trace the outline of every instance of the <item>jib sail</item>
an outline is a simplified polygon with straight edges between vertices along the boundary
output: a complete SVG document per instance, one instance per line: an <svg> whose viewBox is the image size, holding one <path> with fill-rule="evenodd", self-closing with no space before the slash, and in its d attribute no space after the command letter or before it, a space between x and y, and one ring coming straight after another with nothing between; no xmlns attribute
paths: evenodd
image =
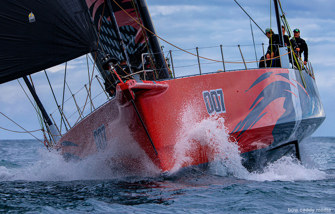
<svg viewBox="0 0 335 214"><path fill-rule="evenodd" d="M83 0L54 0L50 1L36 0L2 0L0 10L0 82L2 83L28 75L56 65L96 50L96 43L97 39L92 25L87 6Z"/></svg>
<svg viewBox="0 0 335 214"><path fill-rule="evenodd" d="M165 63L162 58L157 61L157 55L162 55L160 47L156 47L158 43L154 44L150 40L150 34L143 29L139 23L143 24L147 27L145 23L148 21L151 22L149 15L143 20L143 14L141 9L147 5L143 6L143 1L133 0L86 0L88 6L94 21L99 37L99 44L105 53L110 55L111 57L116 58L121 62L125 62L126 58L118 38L117 30L120 31L131 66L141 69L142 65L141 57L142 53L150 53L154 55L156 66L161 70L166 69ZM113 28L111 12L113 12L118 26L118 29ZM166 70L160 73L158 78L168 78L167 72ZM101 71L101 64L99 57L97 65Z"/></svg>

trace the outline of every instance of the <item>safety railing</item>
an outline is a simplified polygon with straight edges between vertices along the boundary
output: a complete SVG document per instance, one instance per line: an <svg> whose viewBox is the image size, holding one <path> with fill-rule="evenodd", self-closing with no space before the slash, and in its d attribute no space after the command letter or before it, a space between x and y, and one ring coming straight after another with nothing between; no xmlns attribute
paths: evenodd
<svg viewBox="0 0 335 214"><path fill-rule="evenodd" d="M225 45L206 47L198 47L190 49L180 50L171 50L164 53L166 59L166 63L169 68L172 77L174 78L193 75L201 75L206 73L221 72L229 72L239 70L243 70L258 69L262 63L264 68L273 67L282 67L280 57L286 57L290 59L289 67L300 70L304 70L314 78L314 75L310 61L307 65L303 65L303 64L299 57L294 57L292 52L266 60L266 56L268 45L262 44L256 45L239 45L229 46ZM145 57L142 56L143 71L144 73L153 72L153 68L146 69L144 65L146 62ZM292 61L296 58L297 62L292 64ZM275 66L274 61L278 62ZM193 55L189 54L190 51Z"/></svg>

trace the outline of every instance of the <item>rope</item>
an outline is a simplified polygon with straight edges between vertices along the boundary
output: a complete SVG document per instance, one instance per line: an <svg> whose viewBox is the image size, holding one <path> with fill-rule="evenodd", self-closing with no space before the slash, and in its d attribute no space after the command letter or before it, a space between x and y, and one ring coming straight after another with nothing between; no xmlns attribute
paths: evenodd
<svg viewBox="0 0 335 214"><path fill-rule="evenodd" d="M1 127L0 128L0 129L4 129L3 130L15 133L19 133L22 134L27 133L31 132L29 133L35 132L42 131L42 129L40 129L32 131L26 131L28 132L24 131L26 132L12 130Z"/></svg>
<svg viewBox="0 0 335 214"><path fill-rule="evenodd" d="M27 133L31 135L33 137L39 141L43 143L43 142L32 134L30 134L32 133L28 131L14 121L1 112L0 113L1 114L9 120L18 126L26 132L24 133ZM1 128L5 130L7 129Z"/></svg>
<svg viewBox="0 0 335 214"><path fill-rule="evenodd" d="M133 76L131 75L127 72L118 64L117 65L126 75L127 76L123 76L119 74L120 77L125 78L129 80L130 78L127 77L129 76ZM110 69L109 71L111 72ZM140 78L142 81L141 77Z"/></svg>

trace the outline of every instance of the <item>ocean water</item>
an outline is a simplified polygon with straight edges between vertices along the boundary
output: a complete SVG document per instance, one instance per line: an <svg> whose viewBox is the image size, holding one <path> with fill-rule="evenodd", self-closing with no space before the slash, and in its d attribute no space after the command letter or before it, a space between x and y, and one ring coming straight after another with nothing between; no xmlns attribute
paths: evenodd
<svg viewBox="0 0 335 214"><path fill-rule="evenodd" d="M225 152L226 158L215 160L206 171L196 168L180 169L176 168L173 173L162 175L149 161L142 161L142 167L127 167L121 162L108 162L100 157L94 157L75 163L67 163L56 153L50 152L44 148L43 144L35 140L0 140L0 213L7 213L335 213L335 137L312 137L303 142L301 146L303 165L290 157L285 157L269 166L261 173L250 173L243 169L239 163L239 155L235 148L227 142L220 143L227 145L219 152Z"/></svg>

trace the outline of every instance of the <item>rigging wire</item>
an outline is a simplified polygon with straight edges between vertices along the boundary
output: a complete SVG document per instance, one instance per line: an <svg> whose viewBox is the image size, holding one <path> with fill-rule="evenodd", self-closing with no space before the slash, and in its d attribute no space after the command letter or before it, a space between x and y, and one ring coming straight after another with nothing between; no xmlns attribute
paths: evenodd
<svg viewBox="0 0 335 214"><path fill-rule="evenodd" d="M61 112L65 111L64 110L64 103L65 91L66 75L67 67L67 63L66 61L65 66L64 78L63 89L63 94L62 99ZM60 128L60 132L62 129L62 121L61 119ZM64 121L64 125L67 131L67 129L66 124Z"/></svg>
<svg viewBox="0 0 335 214"><path fill-rule="evenodd" d="M266 34L258 25L252 18L244 9L237 1L238 0L234 0L237 4L245 13L250 19L252 21L253 21L256 26L262 31L265 36Z"/></svg>
<svg viewBox="0 0 335 214"><path fill-rule="evenodd" d="M88 73L88 81L90 81L90 72L88 58L88 54L86 54L86 58ZM72 92L71 93L72 95Z"/></svg>
<svg viewBox="0 0 335 214"><path fill-rule="evenodd" d="M37 114L38 112L38 111L36 107L33 103L24 89L22 85L18 79L17 80L17 81L21 87L23 91L33 107L35 110ZM25 129L25 132L16 131L7 129L2 127L0 127L0 129L1 129L12 132L17 133L27 133L40 131L43 129L40 129L32 131L26 131ZM13 122L11 119L2 113L0 111L0 113ZM16 124L15 121L14 123ZM19 124L18 126L20 127Z"/></svg>
<svg viewBox="0 0 335 214"><path fill-rule="evenodd" d="M53 89L51 83L47 74L46 70L44 70L44 72L48 81L50 88L54 98L55 102L57 106L57 108L60 114L62 121L63 119L64 125L65 123L65 122L61 112L59 108L59 105L57 100Z"/></svg>
<svg viewBox="0 0 335 214"><path fill-rule="evenodd" d="M26 92L18 79L17 80L26 96L27 96L28 99L35 110L38 117L38 120L41 127L42 128L36 131L42 131L45 136L44 122L43 124L43 122L40 109L35 106L31 100ZM2 129L13 132L20 133L21 132L19 132L11 130L6 129L4 128L0 128ZM26 133L28 132L22 132L21 133ZM49 133L49 137L51 137L50 135ZM35 132L34 130L33 132Z"/></svg>
<svg viewBox="0 0 335 214"><path fill-rule="evenodd" d="M95 53L95 56L93 68L90 82L89 83L89 89L87 90L91 91L91 88L93 80L94 73L95 69L95 65L97 56L97 53ZM89 94L87 94L84 106L82 112L84 112L85 108L86 108L89 96ZM79 115L79 116L75 123L73 124L77 124L80 119L81 119L81 115Z"/></svg>
<svg viewBox="0 0 335 214"><path fill-rule="evenodd" d="M15 124L22 129L27 133L31 135L33 137L39 141L43 143L42 141L32 134L30 134L32 133L28 131L21 126L10 118L1 112L0 113L1 114L9 120Z"/></svg>
<svg viewBox="0 0 335 214"><path fill-rule="evenodd" d="M23 131L17 131L9 129L8 129L1 127L0 128L1 129L2 129L6 131L13 132L14 133L25 134L31 132L29 133L42 131L42 129L39 129L31 131L27 131L21 132Z"/></svg>
<svg viewBox="0 0 335 214"><path fill-rule="evenodd" d="M17 80L23 91L27 97L31 104L34 108L36 112L37 114L38 112L38 111L36 107L31 100L26 92L18 79Z"/></svg>
<svg viewBox="0 0 335 214"><path fill-rule="evenodd" d="M253 43L255 52L256 62L258 59L256 49L255 41L253 32L252 23L250 19L251 34L252 34ZM255 64L258 66L258 63Z"/></svg>

